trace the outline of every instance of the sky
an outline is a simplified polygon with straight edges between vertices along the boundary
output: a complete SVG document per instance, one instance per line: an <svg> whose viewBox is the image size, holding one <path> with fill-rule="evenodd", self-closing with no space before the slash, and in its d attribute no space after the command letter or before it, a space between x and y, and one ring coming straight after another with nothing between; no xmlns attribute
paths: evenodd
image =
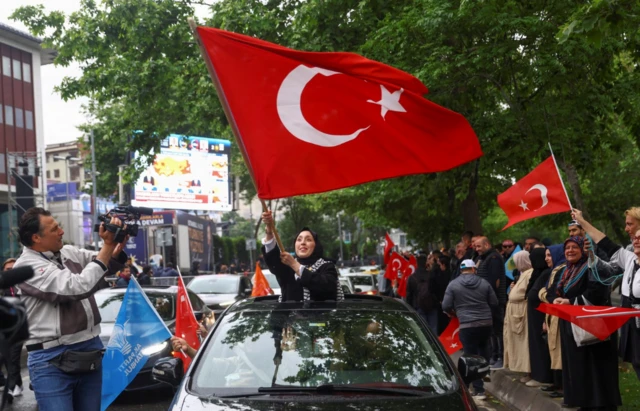
<svg viewBox="0 0 640 411"><path fill-rule="evenodd" d="M44 139L46 145L78 140L82 133L76 127L89 121L82 112L82 105L88 102L87 98L64 101L54 89L66 77L76 77L82 74L79 65L75 64L65 67L50 64L41 67L43 105ZM46 11L61 11L68 14L79 9L81 0L0 0L3 5L0 9L0 21L16 29L28 32L27 28L22 23L8 19L14 10L22 6L44 4ZM202 16L207 14L207 7L196 7L196 16Z"/></svg>
<svg viewBox="0 0 640 411"><path fill-rule="evenodd" d="M43 105L44 135L46 145L76 140L81 134L76 127L88 121L82 113L82 105L88 101L84 98L64 102L59 94L54 91L54 87L60 84L64 77L74 77L82 74L78 65L66 67L56 66L50 64L41 67ZM80 0L12 0L8 2L4 0L3 5L0 9L0 21L16 29L28 32L27 28L20 23L9 19L14 10L19 7L29 5L45 4L45 9L49 11L57 10L69 13L77 10L80 5Z"/></svg>

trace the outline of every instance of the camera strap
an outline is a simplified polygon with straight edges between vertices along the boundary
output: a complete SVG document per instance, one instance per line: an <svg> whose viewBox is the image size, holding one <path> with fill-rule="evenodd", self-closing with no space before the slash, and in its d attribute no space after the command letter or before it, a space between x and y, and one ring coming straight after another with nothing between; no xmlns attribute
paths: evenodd
<svg viewBox="0 0 640 411"><path fill-rule="evenodd" d="M57 254L53 253L53 259L50 258L46 256L43 252L39 252L40 255L48 261L53 263L57 265L59 269L64 269L65 267L63 263L62 262L61 255L59 252L57 256L55 255Z"/></svg>

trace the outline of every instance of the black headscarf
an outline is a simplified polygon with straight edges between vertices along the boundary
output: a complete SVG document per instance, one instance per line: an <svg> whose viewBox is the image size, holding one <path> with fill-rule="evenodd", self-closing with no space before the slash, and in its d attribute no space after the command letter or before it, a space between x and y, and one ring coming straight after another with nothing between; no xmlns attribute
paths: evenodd
<svg viewBox="0 0 640 411"><path fill-rule="evenodd" d="M545 270L549 268L545 260L546 254L546 248L533 248L530 253L530 259L533 271L530 278L528 285L527 284L526 297L524 298L528 298L529 293L538 279Z"/></svg>
<svg viewBox="0 0 640 411"><path fill-rule="evenodd" d="M318 237L317 233L311 230L307 227L303 227L296 236L294 242L294 251L297 238L302 232L306 231L310 232L313 238L315 243L315 247L312 253L309 257L303 258L296 256L297 261L301 264L308 267L316 263L318 259L322 258L324 251L323 247Z"/></svg>
<svg viewBox="0 0 640 411"><path fill-rule="evenodd" d="M581 251L581 257L577 262L573 263L567 261L567 265L557 286L558 294L564 297L569 290L575 286L584 273L587 268L588 270L588 255L584 250L584 238L577 236L573 236L564 241L564 248L569 242L573 242L577 244Z"/></svg>

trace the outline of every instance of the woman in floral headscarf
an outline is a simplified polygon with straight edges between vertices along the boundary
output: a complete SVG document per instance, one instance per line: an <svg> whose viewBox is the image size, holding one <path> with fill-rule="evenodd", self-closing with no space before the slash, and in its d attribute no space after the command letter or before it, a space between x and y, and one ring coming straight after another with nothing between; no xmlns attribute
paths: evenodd
<svg viewBox="0 0 640 411"><path fill-rule="evenodd" d="M564 394L564 402L570 407L578 407L582 410L616 410L621 403L618 380L618 373L616 333L612 334L609 340L579 347L576 343L570 322L560 319L559 325L561 344ZM553 301L554 304L560 304L610 306L609 287L597 281L593 281L588 263L588 256L584 249L584 239L580 237L571 237L564 242L567 267L559 273L560 278L556 286L556 297Z"/></svg>

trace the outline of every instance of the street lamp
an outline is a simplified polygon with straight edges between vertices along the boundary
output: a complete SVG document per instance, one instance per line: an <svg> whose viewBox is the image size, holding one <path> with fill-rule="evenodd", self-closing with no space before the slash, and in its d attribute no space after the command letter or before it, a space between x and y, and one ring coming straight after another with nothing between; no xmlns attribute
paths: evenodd
<svg viewBox="0 0 640 411"><path fill-rule="evenodd" d="M66 193L67 217L68 229L71 230L71 224L70 207L69 199L70 165L69 167L71 161L77 162L82 160L81 159L70 155L67 156L54 156L53 158L57 160L64 160L66 168Z"/></svg>

